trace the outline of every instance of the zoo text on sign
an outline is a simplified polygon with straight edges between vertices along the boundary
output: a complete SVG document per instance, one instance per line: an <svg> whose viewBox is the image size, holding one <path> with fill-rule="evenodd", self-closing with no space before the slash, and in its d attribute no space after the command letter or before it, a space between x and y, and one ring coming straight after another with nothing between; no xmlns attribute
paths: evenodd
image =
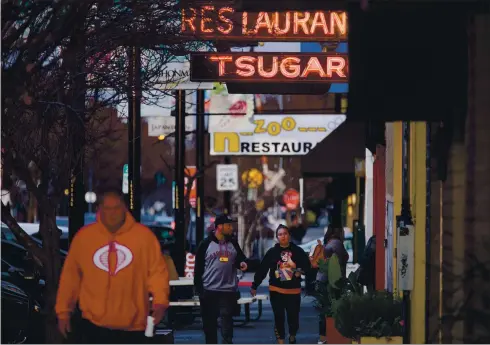
<svg viewBox="0 0 490 345"><path fill-rule="evenodd" d="M346 39L348 27L346 11L297 11L275 12L238 12L231 7L218 7L210 5L192 8L185 8L181 10L181 32L184 37L190 37L199 39L218 40L255 41L259 40L268 41L337 41Z"/></svg>
<svg viewBox="0 0 490 345"><path fill-rule="evenodd" d="M330 53L193 53L191 57L191 81L217 81L270 82L288 82L292 83L307 82L347 83L349 77L348 54Z"/></svg>

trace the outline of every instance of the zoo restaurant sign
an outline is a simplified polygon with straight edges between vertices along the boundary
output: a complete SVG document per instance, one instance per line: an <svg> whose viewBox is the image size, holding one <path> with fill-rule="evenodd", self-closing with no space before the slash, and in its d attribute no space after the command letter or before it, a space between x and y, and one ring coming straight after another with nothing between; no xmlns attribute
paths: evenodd
<svg viewBox="0 0 490 345"><path fill-rule="evenodd" d="M345 115L305 115L254 115L252 122L240 132L211 132L210 151L210 155L305 155L337 128L345 121Z"/></svg>

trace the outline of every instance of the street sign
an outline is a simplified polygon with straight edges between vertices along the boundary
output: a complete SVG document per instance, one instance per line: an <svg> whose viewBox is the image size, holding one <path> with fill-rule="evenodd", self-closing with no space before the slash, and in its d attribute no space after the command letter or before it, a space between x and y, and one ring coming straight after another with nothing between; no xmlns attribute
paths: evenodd
<svg viewBox="0 0 490 345"><path fill-rule="evenodd" d="M217 167L217 191L234 191L238 190L239 183L238 180L238 164L218 164Z"/></svg>
<svg viewBox="0 0 490 345"><path fill-rule="evenodd" d="M123 169L123 177L122 186L122 190L124 194L128 194L129 192L129 181L128 183L129 171L128 164L124 164Z"/></svg>
<svg viewBox="0 0 490 345"><path fill-rule="evenodd" d="M190 80L190 64L188 60L182 61L171 62L167 63L163 72L164 76L160 80L162 83L158 85L162 90L166 90L170 91L175 90L213 90L213 82L199 82L195 83Z"/></svg>
<svg viewBox="0 0 490 345"><path fill-rule="evenodd" d="M168 135L176 132L175 117L167 116L162 116L158 117L148 117L148 137L157 137L161 135L167 136ZM194 117L190 116L185 118L185 131L190 132L195 130L195 121Z"/></svg>
<svg viewBox="0 0 490 345"><path fill-rule="evenodd" d="M290 210L294 210L298 207L300 200L300 196L298 192L294 189L289 189L284 193L283 198L283 200L287 209Z"/></svg>
<svg viewBox="0 0 490 345"><path fill-rule="evenodd" d="M285 175L286 174L284 169L281 169L277 172L272 171L267 169L267 172L263 172L266 177L266 178L264 182L264 187L265 191L271 191L275 188L276 188L281 191L283 191L286 187L282 179Z"/></svg>

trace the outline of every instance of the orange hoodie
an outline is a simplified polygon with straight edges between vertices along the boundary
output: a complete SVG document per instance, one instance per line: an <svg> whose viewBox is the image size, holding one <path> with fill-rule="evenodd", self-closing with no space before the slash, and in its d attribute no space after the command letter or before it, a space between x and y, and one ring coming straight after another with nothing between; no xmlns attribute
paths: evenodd
<svg viewBox="0 0 490 345"><path fill-rule="evenodd" d="M70 247L61 275L56 305L56 312L59 318L68 318L78 302L84 318L96 325L107 328L129 330L145 330L149 308L149 293L153 294L153 304L159 304L168 305L169 287L168 271L162 255L160 245L155 235L146 227L136 222L131 215L127 212L125 224L114 234L110 233L98 218L96 223L86 226L77 233Z"/></svg>

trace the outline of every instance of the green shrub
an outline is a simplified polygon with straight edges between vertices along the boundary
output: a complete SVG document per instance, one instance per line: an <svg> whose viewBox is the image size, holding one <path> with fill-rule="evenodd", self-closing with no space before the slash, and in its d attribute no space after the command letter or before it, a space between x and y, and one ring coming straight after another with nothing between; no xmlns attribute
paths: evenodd
<svg viewBox="0 0 490 345"><path fill-rule="evenodd" d="M333 316L332 313L332 305L333 301L339 299L344 294L349 292L353 294L363 294L363 286L357 283L357 272L352 272L347 279L342 276L340 264L337 255L334 255L327 260L320 260L319 265L319 271L327 277L326 281L317 281L316 291L313 295L315 299L315 307L322 313L329 317Z"/></svg>
<svg viewBox="0 0 490 345"><path fill-rule="evenodd" d="M362 295L349 292L343 295L338 299L333 301L331 308L337 330L346 338L357 339L361 337L389 337L402 336L403 329L402 314L402 304L401 299L386 291L379 291Z"/></svg>

